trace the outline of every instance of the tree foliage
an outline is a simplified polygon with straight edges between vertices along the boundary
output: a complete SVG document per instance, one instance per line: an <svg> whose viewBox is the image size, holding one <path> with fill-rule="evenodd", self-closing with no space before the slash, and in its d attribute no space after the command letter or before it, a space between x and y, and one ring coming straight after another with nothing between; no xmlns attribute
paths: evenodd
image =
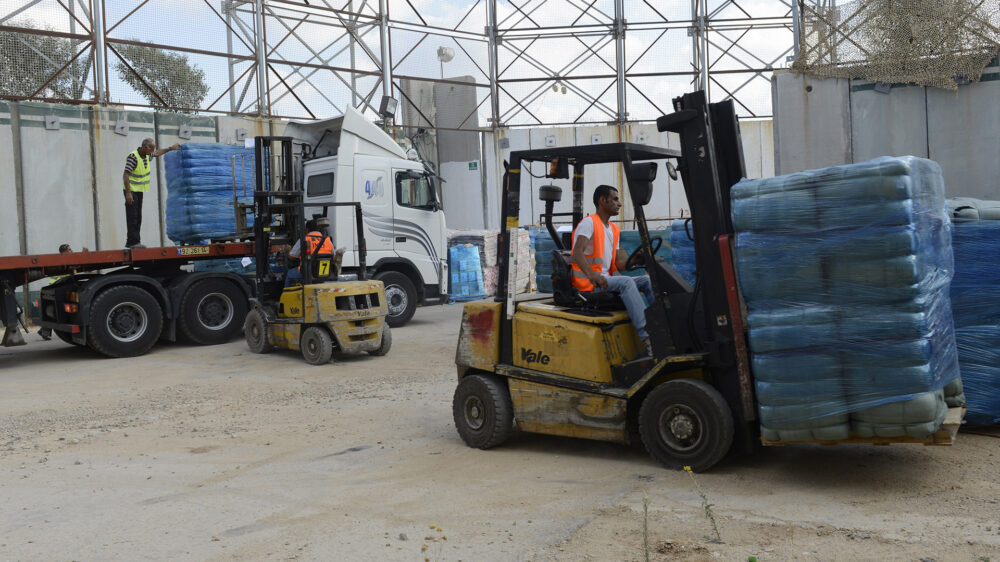
<svg viewBox="0 0 1000 562"><path fill-rule="evenodd" d="M94 88L93 47L90 41L32 33L32 30L53 31L49 26L42 27L29 20L8 24L26 31L0 31L0 96L68 99L73 100L96 99ZM150 106L179 109L199 109L209 90L205 72L189 61L186 55L166 52L152 47L112 43L109 52L109 61L121 80L145 98ZM82 49L87 50L63 68ZM115 55L111 49L121 54L127 64Z"/></svg>
<svg viewBox="0 0 1000 562"><path fill-rule="evenodd" d="M120 78L146 99L151 106L164 106L167 110L198 109L209 90L204 71L191 63L186 55L166 52L152 47L122 44L115 44L114 49L119 52L128 64L119 59L114 64Z"/></svg>
<svg viewBox="0 0 1000 562"><path fill-rule="evenodd" d="M66 69L59 70L78 53L80 48L89 48L89 41L2 30L0 34L0 96L31 97L44 85L46 86L36 95L40 97L70 99L93 98L92 51L78 56ZM40 29L29 20L18 23L13 26L31 29ZM52 32L50 27L40 28Z"/></svg>

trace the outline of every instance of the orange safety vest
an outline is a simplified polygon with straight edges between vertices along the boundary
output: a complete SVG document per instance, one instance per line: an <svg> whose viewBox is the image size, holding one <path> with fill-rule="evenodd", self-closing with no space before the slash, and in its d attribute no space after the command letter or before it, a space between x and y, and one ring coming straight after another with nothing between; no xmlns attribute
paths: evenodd
<svg viewBox="0 0 1000 562"><path fill-rule="evenodd" d="M325 254L329 255L333 253L332 242L330 238L317 231L312 231L305 236L308 247L308 251L304 255L312 256L316 254ZM319 245L322 240L323 242L322 246Z"/></svg>
<svg viewBox="0 0 1000 562"><path fill-rule="evenodd" d="M594 272L602 273L604 253L604 232L603 223L599 215L593 214L591 218L594 222L594 235L592 240L593 254L585 254L586 262ZM572 284L579 290L583 292L593 291L595 287L575 261L571 261ZM620 230L616 224L609 223L613 236L612 253L609 273L617 272L616 255L619 244ZM571 235L574 245L576 240L576 228Z"/></svg>

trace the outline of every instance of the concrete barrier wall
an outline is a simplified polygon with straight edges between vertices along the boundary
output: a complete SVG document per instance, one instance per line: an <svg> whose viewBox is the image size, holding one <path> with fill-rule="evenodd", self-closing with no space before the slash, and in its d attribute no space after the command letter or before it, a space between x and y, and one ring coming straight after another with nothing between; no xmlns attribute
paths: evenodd
<svg viewBox="0 0 1000 562"><path fill-rule="evenodd" d="M55 253L61 243L69 243L75 249L105 250L124 247L126 231L122 175L127 154L139 146L144 138L154 138L159 148L187 142L242 144L236 137L243 130L249 136L283 133L284 122L246 118L201 116L164 112L129 111L122 108L0 102L0 255L16 255L24 253ZM171 245L165 234L166 185L163 168L158 160L153 160L150 190L143 204L142 242L147 245ZM58 117L59 129L46 129L46 117ZM180 138L180 126L191 127L191 139ZM127 124L127 133L115 132L118 123Z"/></svg>
<svg viewBox="0 0 1000 562"><path fill-rule="evenodd" d="M13 147L10 107L8 103L0 101L0 255L19 255L22 251L20 246L21 242L19 212L21 206L17 192L14 166L16 157Z"/></svg>
<svg viewBox="0 0 1000 562"><path fill-rule="evenodd" d="M68 243L78 249L83 246L96 248L92 167L90 155L90 107L56 106L44 107L31 104L17 104L26 246L28 253L57 253L60 243ZM46 119L54 116L59 119L58 130L46 130Z"/></svg>
<svg viewBox="0 0 1000 562"><path fill-rule="evenodd" d="M680 150L679 139L674 133L659 133L653 123L627 125L620 130L617 126L538 128L529 130L521 129L501 131L501 137L509 140L509 148L500 150L496 162L508 160L512 151L545 148L547 139L551 138L555 147L617 142L631 142ZM744 121L740 126L747 174L751 179L774 176L774 149L771 120ZM563 191L562 200L555 205L554 212L572 212L571 180L565 179L535 178L545 174L547 167L540 162L530 166L531 175L522 167L522 184L519 220L521 224L536 224L545 206L538 198L538 187L549 184L561 187ZM653 197L644 210L647 218L674 218L689 215L690 211L682 182L669 179L666 169L660 167L653 188ZM620 164L588 165L585 173L584 214L595 212L592 197L593 190L600 184L609 184L621 190L624 184ZM630 229L635 214L627 194L623 199L621 219ZM499 201L502 171L487 161L488 176L498 174L495 184L489 187ZM499 212L497 208L487 228L498 228ZM666 221L650 223L654 229L666 226ZM559 221L569 221L564 216Z"/></svg>
<svg viewBox="0 0 1000 562"><path fill-rule="evenodd" d="M126 239L122 175L127 154L139 146L144 138L154 138L159 148L186 142L242 144L239 136L282 135L285 122L239 117L190 115L165 112L130 111L122 108L0 102L0 256L26 253L54 253L61 243L69 243L78 250L85 246L92 250L122 248ZM502 162L508 159L511 151L545 147L546 137L555 137L555 146L590 145L598 138L601 143L624 141L678 148L676 135L656 132L654 124L632 124L620 129L616 126L501 129L497 134L483 133L482 188L448 192L445 202L451 228L499 228ZM154 159L150 191L144 199L142 240L145 245L172 244L165 234L166 184L161 163ZM769 121L754 121L741 124L748 175L755 178L773 175L773 146ZM654 188L654 197L645 210L650 218L679 217L689 212L682 183L670 179L661 167ZM544 209L538 198L538 187L551 183L563 187L563 199L556 207L557 212L572 211L571 181L526 177L521 192L521 224L534 224ZM585 182L585 213L593 212L592 189L603 182L621 188L623 181L619 165L588 166ZM634 213L626 196L621 219L630 228ZM59 130L45 129L45 116L59 117ZM547 167L538 162L531 167L532 173L543 177ZM191 127L191 139L180 138L181 126ZM115 130L119 121L127 126L127 134ZM510 144L504 149L499 145L504 138ZM471 172L470 186L476 179Z"/></svg>
<svg viewBox="0 0 1000 562"><path fill-rule="evenodd" d="M948 195L1000 200L1000 68L995 64L985 69L980 83L959 86L957 91L894 84L887 92L869 82L840 79L818 79L776 71L772 79L772 94L774 101L774 149L776 173L784 174L827 166L866 161L881 156L911 155L929 158L941 165Z"/></svg>

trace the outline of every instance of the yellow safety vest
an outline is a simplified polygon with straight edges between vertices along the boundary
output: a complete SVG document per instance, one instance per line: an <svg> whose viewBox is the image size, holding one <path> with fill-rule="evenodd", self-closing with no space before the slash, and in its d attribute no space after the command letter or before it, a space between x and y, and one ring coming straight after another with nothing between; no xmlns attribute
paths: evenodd
<svg viewBox="0 0 1000 562"><path fill-rule="evenodd" d="M129 180L131 191L136 192L146 192L149 190L150 178L150 167L140 154L138 148L131 153L136 157L136 166L129 176Z"/></svg>

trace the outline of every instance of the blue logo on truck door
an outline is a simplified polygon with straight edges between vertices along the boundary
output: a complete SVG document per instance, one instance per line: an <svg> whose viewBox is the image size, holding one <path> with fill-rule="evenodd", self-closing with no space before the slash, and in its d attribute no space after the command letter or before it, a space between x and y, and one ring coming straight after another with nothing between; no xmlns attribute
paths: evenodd
<svg viewBox="0 0 1000 562"><path fill-rule="evenodd" d="M368 200L376 197L381 198L384 194L384 183L382 177L378 177L376 180L366 180L364 190Z"/></svg>

